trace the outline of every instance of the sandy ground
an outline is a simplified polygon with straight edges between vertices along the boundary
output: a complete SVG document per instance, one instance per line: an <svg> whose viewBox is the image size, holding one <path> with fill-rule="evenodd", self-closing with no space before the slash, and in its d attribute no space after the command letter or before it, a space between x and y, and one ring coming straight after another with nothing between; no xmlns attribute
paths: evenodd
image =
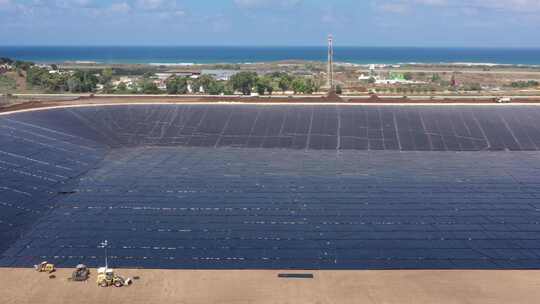
<svg viewBox="0 0 540 304"><path fill-rule="evenodd" d="M69 282L70 270L60 270L55 273L57 278L49 279L47 274L37 273L31 269L0 269L0 302L4 304L27 303L57 304L70 303L120 303L143 304L158 303L162 304L175 303L205 304L216 303L230 304L251 303L313 303L321 304L325 303L408 304L484 303L495 304L540 303L540 271L324 271L308 272L314 274L314 279L289 279L277 278L279 271L187 271L165 270L122 270L120 274L128 276L141 276L132 286L121 288L102 288L97 286L93 275L87 283Z"/></svg>

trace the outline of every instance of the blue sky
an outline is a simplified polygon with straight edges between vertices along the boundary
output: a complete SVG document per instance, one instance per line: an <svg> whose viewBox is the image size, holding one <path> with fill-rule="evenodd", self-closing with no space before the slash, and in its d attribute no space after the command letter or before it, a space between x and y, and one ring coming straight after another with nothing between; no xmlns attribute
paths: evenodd
<svg viewBox="0 0 540 304"><path fill-rule="evenodd" d="M258 45L323 45L328 32L335 35L337 45L371 46L459 46L482 47L540 47L540 0L334 0L330 1L314 0L114 0L0 0L0 45Z"/></svg>

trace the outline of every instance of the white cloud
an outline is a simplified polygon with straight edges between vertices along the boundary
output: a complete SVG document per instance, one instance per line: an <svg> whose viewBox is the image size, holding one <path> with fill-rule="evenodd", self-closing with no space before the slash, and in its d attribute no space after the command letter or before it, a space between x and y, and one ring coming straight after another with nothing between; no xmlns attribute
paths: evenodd
<svg viewBox="0 0 540 304"><path fill-rule="evenodd" d="M415 0L414 2L418 3L419 4L430 5L434 6L438 6L447 5L448 4L447 0Z"/></svg>
<svg viewBox="0 0 540 304"><path fill-rule="evenodd" d="M184 17L186 14L186 12L182 10L175 10L177 11L173 11L172 14L173 16L180 17Z"/></svg>
<svg viewBox="0 0 540 304"><path fill-rule="evenodd" d="M138 0L136 3L138 7L147 10L155 10L163 8L165 5L164 1L162 0Z"/></svg>
<svg viewBox="0 0 540 304"><path fill-rule="evenodd" d="M147 11L163 11L172 12L178 10L179 4L178 6L177 1L155 0L136 0L135 2L134 0L134 5L137 9Z"/></svg>
<svg viewBox="0 0 540 304"><path fill-rule="evenodd" d="M540 0L456 0L452 1L448 0L373 0L372 3L376 10L385 12L402 14L423 7L445 7L445 9L457 9L463 12L470 12L473 10L481 11L482 10L495 10L513 12L536 12L540 11Z"/></svg>
<svg viewBox="0 0 540 304"><path fill-rule="evenodd" d="M68 7L89 7L93 6L93 1L91 0L60 0L62 1L57 1L58 4L61 5Z"/></svg>
<svg viewBox="0 0 540 304"><path fill-rule="evenodd" d="M519 11L529 11L533 10L536 11L540 10L540 0L475 0L471 2L472 4L479 7L492 8L497 9Z"/></svg>
<svg viewBox="0 0 540 304"><path fill-rule="evenodd" d="M113 3L108 9L109 12L116 13L129 13L131 10L132 9L130 5L126 2L122 2L118 3Z"/></svg>
<svg viewBox="0 0 540 304"><path fill-rule="evenodd" d="M402 14L407 13L410 9L409 5L408 5L404 3L383 3L381 4L376 6L377 9L381 11L391 13Z"/></svg>
<svg viewBox="0 0 540 304"><path fill-rule="evenodd" d="M276 8L287 9L295 7L301 4L303 0L234 0L234 4L238 7L248 9L267 8L271 7Z"/></svg>

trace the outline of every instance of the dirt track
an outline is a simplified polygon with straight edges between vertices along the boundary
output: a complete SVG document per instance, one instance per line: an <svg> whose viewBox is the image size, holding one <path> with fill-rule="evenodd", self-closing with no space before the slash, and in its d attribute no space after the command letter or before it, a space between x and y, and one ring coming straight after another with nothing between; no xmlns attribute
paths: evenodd
<svg viewBox="0 0 540 304"><path fill-rule="evenodd" d="M353 97L333 98L316 96L310 97L296 97L292 98L282 97L230 97L226 96L218 97L193 96L189 97L177 96L147 96L143 95L139 96L94 96L70 97L70 95L50 95L52 96L41 98L32 98L29 100L20 99L22 100L0 108L0 112L7 112L38 108L64 106L102 104L148 103L216 103L220 102L241 103L266 104L280 103L295 104L313 104L336 103L353 104L357 103L366 104L469 104L496 104L493 98L489 97L463 98L439 97L434 99L425 98L421 99L417 98L380 97L360 98ZM513 99L513 104L540 104L540 97L535 97L531 98L517 98Z"/></svg>
<svg viewBox="0 0 540 304"><path fill-rule="evenodd" d="M162 304L175 303L205 304L216 303L293 303L297 304L310 303L386 303L407 304L484 303L497 304L540 303L540 271L336 271L314 272L314 279L279 279L276 271L185 271L163 270L132 270L120 271L123 276L141 276L132 286L124 288L97 288L93 277L86 283L68 282L66 278L70 276L70 270L61 270L56 273L57 279L48 279L48 274L39 274L30 269L0 269L0 302L4 304L35 303L50 304L77 303L118 303L143 304L158 303Z"/></svg>

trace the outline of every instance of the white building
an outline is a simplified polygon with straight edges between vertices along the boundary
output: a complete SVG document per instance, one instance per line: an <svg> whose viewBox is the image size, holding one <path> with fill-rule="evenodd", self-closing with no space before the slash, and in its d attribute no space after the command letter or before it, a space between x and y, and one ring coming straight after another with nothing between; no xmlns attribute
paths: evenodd
<svg viewBox="0 0 540 304"><path fill-rule="evenodd" d="M172 75L173 77L173 73L155 73L156 77L160 80L166 80L170 78Z"/></svg>
<svg viewBox="0 0 540 304"><path fill-rule="evenodd" d="M426 82L415 81L411 80L399 79L388 79L382 78L378 76L373 76L362 74L358 77L358 80L363 81L368 81L373 78L376 81L373 83L380 85L385 85L404 84L425 84Z"/></svg>
<svg viewBox="0 0 540 304"><path fill-rule="evenodd" d="M188 93L193 94L193 93L197 93L197 92L194 92L194 88L193 88L192 84L188 83L187 88ZM203 86L200 86L198 92L198 93L199 93L204 94L205 92L205 88L204 90Z"/></svg>
<svg viewBox="0 0 540 304"><path fill-rule="evenodd" d="M114 87L118 87L121 83L124 83L128 89L130 89L134 87L137 81L137 78L127 76L123 76L118 79L120 80L113 81L112 84Z"/></svg>
<svg viewBox="0 0 540 304"><path fill-rule="evenodd" d="M358 78L358 80L364 81L368 81L369 79L373 78L377 79L378 78L370 75L361 74Z"/></svg>
<svg viewBox="0 0 540 304"><path fill-rule="evenodd" d="M47 64L37 64L36 66L40 68L46 69L48 70L52 70L52 66Z"/></svg>
<svg viewBox="0 0 540 304"><path fill-rule="evenodd" d="M3 73L11 70L12 68L12 66L8 64L4 64L0 65L0 73Z"/></svg>
<svg viewBox="0 0 540 304"><path fill-rule="evenodd" d="M426 84L426 82L415 81L411 80L393 79L376 79L375 85L376 84Z"/></svg>
<svg viewBox="0 0 540 304"><path fill-rule="evenodd" d="M157 79L152 82L161 90L165 90L167 87L167 79Z"/></svg>
<svg viewBox="0 0 540 304"><path fill-rule="evenodd" d="M222 81L226 81L230 80L231 77L235 75L240 72L237 70L216 70L206 69L208 70L203 70L201 71L201 75L209 75L213 77L214 79Z"/></svg>

